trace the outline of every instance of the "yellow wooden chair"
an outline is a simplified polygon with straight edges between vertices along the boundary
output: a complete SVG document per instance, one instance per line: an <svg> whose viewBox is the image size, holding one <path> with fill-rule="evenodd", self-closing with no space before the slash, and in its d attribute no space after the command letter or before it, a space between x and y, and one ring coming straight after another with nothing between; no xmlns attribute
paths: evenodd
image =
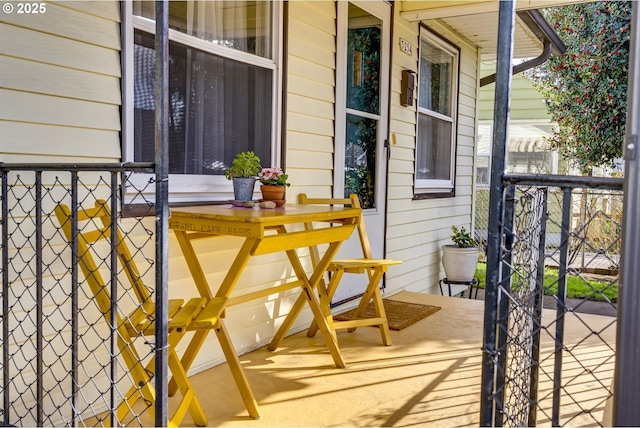
<svg viewBox="0 0 640 428"><path fill-rule="evenodd" d="M351 320L345 321L333 321L330 325L334 330L341 329L348 329L352 331L361 326L379 326L383 345L391 345L391 341L387 319L379 286L380 281L390 265L401 264L401 261L386 259L374 259L363 219L361 216L356 226L362 251L362 258L335 260L329 265L327 271L331 273L330 280L327 287L327 295L331 301L344 274L368 274L369 282L353 315ZM361 208L358 196L354 193L348 198L310 198L302 192L298 198L300 204L350 205L357 208ZM376 317L366 319L361 317L373 299ZM319 257L318 247L310 247L312 262L314 266ZM317 331L317 325L314 320L306 334L310 337L314 336ZM313 224L306 224L305 228L313 228Z"/></svg>
<svg viewBox="0 0 640 428"><path fill-rule="evenodd" d="M94 244L103 239L115 248L120 266L126 275L138 304L129 314L124 314L121 308L116 308L117 341L120 354L124 360L129 371L133 384L117 408L117 415L119 424L132 411L134 403L141 398L147 403L150 415L154 420L156 394L154 386L155 358L151 357L145 366L135 346L136 340L144 341L143 336L155 336L155 302L149 290L142 280L133 258L118 227L112 228L111 212L105 201L97 200L94 208L77 211L78 233L73 237L72 230L72 212L66 204L57 205L55 212L64 234L69 244L76 242L78 263L99 309L107 322L111 325L111 303L110 284L105 282L96 264ZM168 365L176 385L182 396L177 408L168 420L170 426L179 426L188 410L197 426L207 426L207 419L187 376L185 369L176 352L176 346L189 330L210 329L217 325L225 302L220 298L208 299L199 297L190 299L185 303L183 299L170 299L168 303Z"/></svg>

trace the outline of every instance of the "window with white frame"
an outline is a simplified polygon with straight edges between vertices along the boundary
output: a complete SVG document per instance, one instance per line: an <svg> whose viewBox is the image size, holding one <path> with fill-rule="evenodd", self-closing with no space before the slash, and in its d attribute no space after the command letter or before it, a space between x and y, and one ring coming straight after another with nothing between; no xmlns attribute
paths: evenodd
<svg viewBox="0 0 640 428"><path fill-rule="evenodd" d="M421 28L417 102L418 116L417 123L415 194L426 194L453 195L455 178L455 147L456 141L458 74L459 53L458 49L425 28Z"/></svg>
<svg viewBox="0 0 640 428"><path fill-rule="evenodd" d="M169 2L169 188L171 201L188 201L230 199L232 188L224 173L238 152L253 151L260 157L262 166L279 165L279 132L278 121L280 102L279 41L280 3L271 1L191 1ZM134 1L130 4L133 27L131 79L133 83L132 118L133 127L127 147L127 160L154 162L154 122L155 112L154 89L154 64L155 2Z"/></svg>

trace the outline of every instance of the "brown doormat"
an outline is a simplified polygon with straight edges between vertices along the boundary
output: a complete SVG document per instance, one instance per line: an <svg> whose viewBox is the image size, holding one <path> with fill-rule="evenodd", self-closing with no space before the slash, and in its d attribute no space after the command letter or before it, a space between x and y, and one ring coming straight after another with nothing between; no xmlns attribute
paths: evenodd
<svg viewBox="0 0 640 428"><path fill-rule="evenodd" d="M440 310L442 307L384 299L383 299L383 302L390 330L400 330L407 327L428 316ZM334 320L341 321L350 320L355 309L333 316ZM362 316L362 318L372 318L376 316L373 302L371 302Z"/></svg>

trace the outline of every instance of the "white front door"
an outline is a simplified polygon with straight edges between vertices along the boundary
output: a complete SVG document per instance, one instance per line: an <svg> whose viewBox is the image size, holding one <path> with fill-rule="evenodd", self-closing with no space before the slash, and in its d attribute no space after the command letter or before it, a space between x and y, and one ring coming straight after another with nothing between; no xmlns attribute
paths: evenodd
<svg viewBox="0 0 640 428"><path fill-rule="evenodd" d="M336 134L334 192L336 197L345 197L352 193L358 194L364 210L364 218L374 257L382 258L384 254L387 154L386 144L388 116L389 69L391 6L383 1L338 2L336 109ZM345 275L333 301L339 302L361 294L366 286L367 275ZM343 244L337 258L353 258L362 253L355 233L351 240Z"/></svg>

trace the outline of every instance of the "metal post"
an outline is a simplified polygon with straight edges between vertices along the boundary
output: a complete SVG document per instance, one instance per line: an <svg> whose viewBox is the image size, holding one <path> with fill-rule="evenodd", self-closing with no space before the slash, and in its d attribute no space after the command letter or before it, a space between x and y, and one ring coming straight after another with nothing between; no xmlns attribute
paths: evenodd
<svg viewBox="0 0 640 428"><path fill-rule="evenodd" d="M80 315L79 304L79 273L78 266L79 262L78 247L78 181L78 171L73 171L70 176L71 196L71 253L72 258L71 271L71 333L72 337L71 352L71 377L72 399L72 420L75 425L78 415L78 408L77 403L79 388L78 376L79 358L79 352L78 348L79 338L79 330L78 328Z"/></svg>
<svg viewBox="0 0 640 428"><path fill-rule="evenodd" d="M118 236L118 205L117 172L113 171L110 174L111 181L110 212L110 222L111 226L110 235L110 295L111 299L110 308L110 321L111 325L110 346L111 357L110 366L111 385L110 389L111 411L110 417L112 427L116 426L123 423L117 419L117 411L119 398L117 385L118 373L118 363L117 358L119 353L118 348L119 332L118 299L118 256L117 249L119 242L117 242Z"/></svg>
<svg viewBox="0 0 640 428"><path fill-rule="evenodd" d="M36 345L37 353L36 360L37 382L37 405L36 418L38 426L43 426L44 422L44 363L42 354L44 338L43 329L39 328L36 333ZM35 240L35 249L43 249L42 216L42 171L35 171ZM43 260L42 251L36 251L36 303L37 301L36 315L37 325L40 326L44 325L43 304Z"/></svg>
<svg viewBox="0 0 640 428"><path fill-rule="evenodd" d="M542 212L541 223L539 233L539 242L536 281L533 305L533 316L534 330L532 344L532 359L530 379L530 389L529 393L530 403L528 422L528 426L532 427L537 425L537 407L539 376L541 324L543 296L544 292L544 278L546 238L547 207L548 203L548 189L544 187L542 198Z"/></svg>
<svg viewBox="0 0 640 428"><path fill-rule="evenodd" d="M500 2L499 11L498 39L494 120L491 175L488 234L488 244L485 304L485 314L483 340L483 353L481 386L480 425L490 427L493 423L494 360L496 356L496 334L495 330L497 313L497 290L501 241L500 227L503 205L502 197L503 179L505 165L507 134L507 128L509 116L511 81L511 65L513 54L513 40L515 20L515 0L505 0Z"/></svg>
<svg viewBox="0 0 640 428"><path fill-rule="evenodd" d="M556 318L556 326L554 356L554 372L553 383L552 416L551 421L553 426L559 426L561 389L562 383L562 366L564 343L564 329L566 306L565 300L568 269L569 237L570 239L572 207L571 205L572 193L572 189L568 187L563 188L562 222L558 276Z"/></svg>
<svg viewBox="0 0 640 428"><path fill-rule="evenodd" d="M8 243L8 170L2 170L1 209L2 213L1 215L2 221L0 222L2 245L2 314L1 318L2 322L2 368L3 402L2 406L3 412L3 419L0 421L6 426L10 426L10 417L9 413L10 407L10 380L11 378L9 370L10 366L9 341L10 334L9 327L9 301L8 297L9 285L9 277L8 273L9 261L9 257L7 249Z"/></svg>
<svg viewBox="0 0 640 428"><path fill-rule="evenodd" d="M631 37L629 68L628 99L626 135L624 152L625 168L623 204L621 263L617 326L613 419L613 426L640 426L640 407L637 402L640 395L640 314L638 310L640 306L640 248L638 244L640 233L640 202L639 198L640 186L640 172L637 155L640 115L640 70L638 66L640 59L640 10L637 2L632 2Z"/></svg>
<svg viewBox="0 0 640 428"><path fill-rule="evenodd" d="M496 399L494 421L494 426L499 427L504 426L505 376L507 365L507 347L508 339L510 298L508 296L511 292L512 274L511 263L515 238L514 233L514 226L516 198L516 185L512 184L505 188L503 197L504 205L503 225L500 233L504 238L505 252L500 252L499 269L500 290L497 291L498 307L496 320L498 324L497 333L497 369L495 374L494 395Z"/></svg>
<svg viewBox="0 0 640 428"><path fill-rule="evenodd" d="M168 0L156 1L155 15L156 19L155 52L155 133L156 201L156 332L155 388L156 392L155 425L161 427L168 426L168 332L167 328L168 320L168 205L168 64L169 55L168 34Z"/></svg>

